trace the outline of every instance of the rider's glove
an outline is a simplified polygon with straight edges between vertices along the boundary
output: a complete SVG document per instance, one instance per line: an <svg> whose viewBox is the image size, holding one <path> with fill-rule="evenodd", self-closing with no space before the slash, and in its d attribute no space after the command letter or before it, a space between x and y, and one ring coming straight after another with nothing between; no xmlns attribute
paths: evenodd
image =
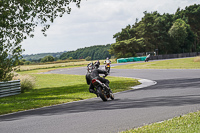
<svg viewBox="0 0 200 133"><path fill-rule="evenodd" d="M108 72L106 72L105 75L106 77L108 74Z"/></svg>

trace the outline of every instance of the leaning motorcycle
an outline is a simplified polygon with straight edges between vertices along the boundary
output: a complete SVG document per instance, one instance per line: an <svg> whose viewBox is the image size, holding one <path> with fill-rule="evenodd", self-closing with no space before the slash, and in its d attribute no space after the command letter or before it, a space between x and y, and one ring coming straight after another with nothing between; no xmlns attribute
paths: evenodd
<svg viewBox="0 0 200 133"><path fill-rule="evenodd" d="M150 58L151 57L146 57L145 62L148 62Z"/></svg>
<svg viewBox="0 0 200 133"><path fill-rule="evenodd" d="M93 79L92 80L92 84L93 84L95 89L96 89L97 94L103 101L107 101L108 99L109 98L113 100L114 100L114 94L112 92L106 85L96 78L95 78ZM104 79L106 76L103 76Z"/></svg>
<svg viewBox="0 0 200 133"><path fill-rule="evenodd" d="M109 74L110 70L110 63L107 63L105 67L105 69Z"/></svg>

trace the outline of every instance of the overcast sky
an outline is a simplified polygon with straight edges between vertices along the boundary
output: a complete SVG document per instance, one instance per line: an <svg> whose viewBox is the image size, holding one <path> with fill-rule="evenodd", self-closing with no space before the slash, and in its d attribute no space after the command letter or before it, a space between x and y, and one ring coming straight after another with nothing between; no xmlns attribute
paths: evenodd
<svg viewBox="0 0 200 133"><path fill-rule="evenodd" d="M42 36L41 27L36 28L34 38L29 38L25 40L21 43L25 51L23 54L34 54L38 53L59 52L75 50L79 48L89 47L95 45L104 45L114 43L113 35L118 32L120 32L122 28L125 28L128 24L133 25L137 17L139 20L144 16L143 12L145 11L150 12L157 11L162 14L167 13L174 14L179 6L182 10L187 6L195 4L200 4L200 0L82 0L80 6L82 7L78 8L73 4L71 4L72 10L70 14L66 14L61 18L57 18L47 31L47 37Z"/></svg>

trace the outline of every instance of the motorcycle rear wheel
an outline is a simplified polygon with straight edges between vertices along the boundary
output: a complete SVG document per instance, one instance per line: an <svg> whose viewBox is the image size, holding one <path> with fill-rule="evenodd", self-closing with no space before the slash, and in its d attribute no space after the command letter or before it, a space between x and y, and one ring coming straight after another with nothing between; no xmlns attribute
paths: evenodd
<svg viewBox="0 0 200 133"><path fill-rule="evenodd" d="M100 97L103 101L107 101L108 99L106 95L105 96L104 91L101 86L100 88L99 86L98 91L98 93Z"/></svg>
<svg viewBox="0 0 200 133"><path fill-rule="evenodd" d="M110 72L110 67L106 67L106 70L109 74Z"/></svg>

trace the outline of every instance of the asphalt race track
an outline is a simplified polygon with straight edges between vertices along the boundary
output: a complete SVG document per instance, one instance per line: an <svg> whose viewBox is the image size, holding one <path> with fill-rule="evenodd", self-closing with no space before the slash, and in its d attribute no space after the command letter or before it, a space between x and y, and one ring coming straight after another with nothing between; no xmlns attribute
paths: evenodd
<svg viewBox="0 0 200 133"><path fill-rule="evenodd" d="M142 79L148 79L147 81L151 80L150 86L145 87L138 89L123 92L115 94L115 100L104 102L99 98L90 99L43 108L21 112L0 116L0 132L3 133L111 133L115 133L136 127L173 118L173 117L182 115L200 110L200 69L187 70L189 69L179 70L180 69L172 70L167 69L161 70L132 70L128 69L124 70L111 68L111 72L110 76L115 76L130 77ZM81 68L59 69L47 73L73 74L86 75L86 67L79 67ZM144 86L146 80L144 80Z"/></svg>

